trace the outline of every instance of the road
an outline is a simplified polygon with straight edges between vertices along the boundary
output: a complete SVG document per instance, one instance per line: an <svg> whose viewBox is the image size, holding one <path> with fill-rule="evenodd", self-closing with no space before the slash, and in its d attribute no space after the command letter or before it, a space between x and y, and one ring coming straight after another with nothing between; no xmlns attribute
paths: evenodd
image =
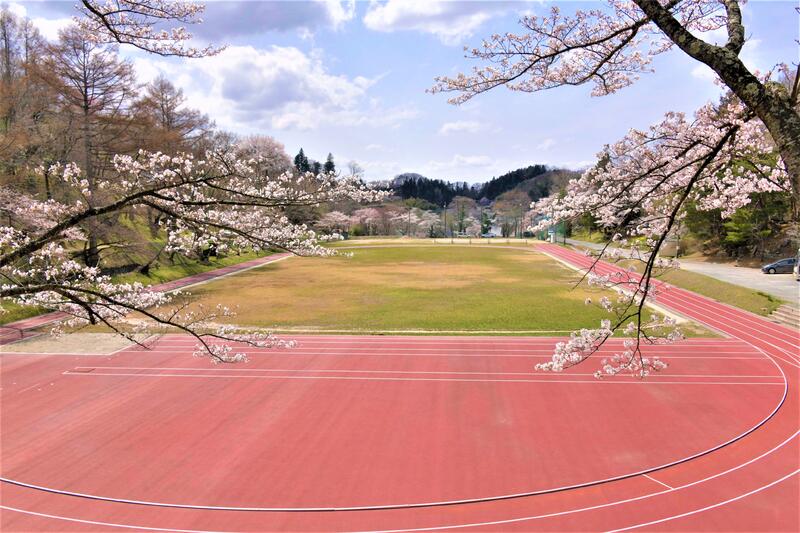
<svg viewBox="0 0 800 533"><path fill-rule="evenodd" d="M800 283L795 281L792 274L778 274L770 275L764 274L757 268L739 267L728 264L712 263L680 259L680 267L685 270L705 275L730 283L766 293L786 301L796 307L800 305ZM596 250L601 249L604 245L571 239L565 241L571 245L584 247Z"/></svg>

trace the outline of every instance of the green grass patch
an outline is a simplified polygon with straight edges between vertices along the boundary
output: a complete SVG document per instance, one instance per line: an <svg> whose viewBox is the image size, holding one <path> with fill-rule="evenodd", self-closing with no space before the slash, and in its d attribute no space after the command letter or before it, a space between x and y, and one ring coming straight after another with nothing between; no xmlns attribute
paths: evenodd
<svg viewBox="0 0 800 533"><path fill-rule="evenodd" d="M352 249L352 257L297 258L269 265L201 286L193 290L192 299L205 305L225 305L237 310L237 316L230 321L239 325L280 329L303 328L329 330L397 331L402 332L417 330L473 332L487 331L564 332L597 325L608 313L583 303L588 295L598 295L581 287L573 290L577 274L542 254L511 249L449 246L399 246L395 247Z"/></svg>
<svg viewBox="0 0 800 533"><path fill-rule="evenodd" d="M112 280L122 283L130 283L139 282L146 285L150 285L162 283L236 264L269 254L260 253L258 254L250 252L239 255L233 255L221 257L213 257L207 262L192 261L181 258L177 259L175 263L158 265L150 269L149 275L135 272L114 276ZM2 307L6 312L0 315L0 325L36 316L50 310L39 307L22 306L8 300L2 301Z"/></svg>
<svg viewBox="0 0 800 533"><path fill-rule="evenodd" d="M119 275L114 277L114 281L131 283L138 282L148 285L161 283L217 269L247 261L270 254L248 252L237 255L210 258L208 262L203 262L178 258L174 264L162 264L150 269L148 275L136 272Z"/></svg>
<svg viewBox="0 0 800 533"><path fill-rule="evenodd" d="M685 270L673 270L658 278L680 288L689 290L716 300L763 316L767 316L784 303L781 299L765 293L722 281L706 275Z"/></svg>
<svg viewBox="0 0 800 533"><path fill-rule="evenodd" d="M4 312L0 314L0 325L6 324L42 314L49 310L43 308L30 306L23 306L7 299L3 299L0 304Z"/></svg>

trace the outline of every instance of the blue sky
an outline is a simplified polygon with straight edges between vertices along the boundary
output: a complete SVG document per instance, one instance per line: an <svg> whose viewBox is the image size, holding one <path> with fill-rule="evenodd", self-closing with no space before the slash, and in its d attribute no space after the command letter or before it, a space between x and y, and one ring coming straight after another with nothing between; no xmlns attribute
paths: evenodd
<svg viewBox="0 0 800 533"><path fill-rule="evenodd" d="M203 25L191 28L197 39L228 46L216 57L190 60L161 58L130 50L122 50L133 60L143 83L161 72L185 91L191 105L210 115L221 128L243 134L264 133L279 139L293 156L302 145L309 156L322 160L331 151L341 166L352 159L365 168L368 179L388 179L401 172L418 172L429 177L474 182L484 180L535 162L578 169L591 163L604 144L616 141L631 127L644 128L672 109L689 112L720 95L709 70L676 51L658 57L653 64L656 72L614 95L597 98L589 97L590 87L561 88L535 94L515 93L499 88L458 107L446 103L447 96L426 94L435 76L467 70L471 63L464 58L463 45L478 45L482 36L517 30L520 13L545 13L551 2L380 1L316 0L312 1L209 2ZM742 56L751 67L766 70L779 62L798 62L798 19L794 2L749 2L744 9L748 41ZM33 19L46 35L52 38L73 12L70 2L16 2L8 5ZM565 13L602 4L564 2L558 4Z"/></svg>

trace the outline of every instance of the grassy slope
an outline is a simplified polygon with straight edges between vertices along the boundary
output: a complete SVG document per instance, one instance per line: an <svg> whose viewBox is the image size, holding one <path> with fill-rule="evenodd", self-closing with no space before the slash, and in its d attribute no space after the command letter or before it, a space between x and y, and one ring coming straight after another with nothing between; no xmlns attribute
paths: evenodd
<svg viewBox="0 0 800 533"><path fill-rule="evenodd" d="M785 302L771 295L715 279L705 275L684 270L675 270L664 275L660 279L679 287L693 291L718 301L764 316L768 315Z"/></svg>
<svg viewBox="0 0 800 533"><path fill-rule="evenodd" d="M716 279L706 275L685 270L673 270L658 278L678 287L693 291L718 301L764 316L768 315L784 303L781 299L765 293ZM638 269L639 264L633 266Z"/></svg>
<svg viewBox="0 0 800 533"><path fill-rule="evenodd" d="M532 331L569 331L583 327L594 327L607 313L582 303L589 293L582 289L571 290L576 274L541 254L512 250L442 246L425 248L404 246L393 248L368 248L352 250L353 257L299 258L267 266L196 288L192 296L207 305L222 304L238 309L235 324L279 328L304 327L351 330L414 330L478 331L497 330Z"/></svg>
<svg viewBox="0 0 800 533"><path fill-rule="evenodd" d="M218 258L213 258L207 263L202 263L195 261L185 261L170 265L162 265L152 269L149 276L138 273L132 273L115 276L114 280L120 282L138 282L148 285L160 283L173 280L242 262L255 258L257 254L250 253ZM1 303L3 308L7 312L0 315L0 324L5 324L47 312L47 310L37 307L21 306L9 301Z"/></svg>

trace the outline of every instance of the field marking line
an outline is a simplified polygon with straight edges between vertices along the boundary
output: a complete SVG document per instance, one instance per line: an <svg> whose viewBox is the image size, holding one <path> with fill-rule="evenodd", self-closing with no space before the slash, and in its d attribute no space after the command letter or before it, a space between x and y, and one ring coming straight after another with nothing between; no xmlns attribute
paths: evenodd
<svg viewBox="0 0 800 533"><path fill-rule="evenodd" d="M700 480L683 485L634 497L581 508L539 515L535 515L492 521L473 523L402 529L380 530L367 530L354 533L399 533L457 529L473 527L501 525L561 516L610 507L643 500L685 489L714 479L745 467L775 452L797 436L800 432L795 433L780 444L756 457L729 469ZM0 508L26 514L68 521L133 529L139 529L153 531L176 531L180 533L239 533L237 532L223 532L219 530L197 530L169 529L153 527L90 521L57 515L50 515L7 506L0 504ZM758 488L738 496L701 509L663 519L663 521L674 519L689 514L693 514L724 505L759 492L798 474L800 469L791 473ZM633 527L642 527L647 524L641 524ZM19 485L36 488L24 484ZM144 503L142 502L127 502L131 503Z"/></svg>
<svg viewBox="0 0 800 533"><path fill-rule="evenodd" d="M611 530L608 533L616 533L653 525L689 516L710 510L742 499L767 489L792 477L800 473L800 469L795 471L758 488L730 499L701 508L676 515L672 515L661 519L617 529Z"/></svg>
<svg viewBox="0 0 800 533"><path fill-rule="evenodd" d="M252 376L215 374L204 374L140 373L123 373L95 372L89 373L65 371L61 375L74 376L100 376L123 377L158 377L216 379L273 379L337 380L344 381L415 381L448 382L491 383L556 383L638 385L644 384L655 385L736 385L763 386L784 386L784 383L752 382L712 382L688 381L684 382L676 381L620 381L584 380L534 379L529 380L517 379L459 379L437 378L397 378L341 376L285 376L281 375L265 376Z"/></svg>
<svg viewBox="0 0 800 533"><path fill-rule="evenodd" d="M577 488L629 478L641 474L662 470L712 453L749 435L769 421L779 410L783 405L788 395L788 381L785 373L779 364L768 354L754 345L755 349L759 352L776 367L783 377L784 381L784 388L781 398L771 412L755 425L744 432L716 446L690 456L662 465L626 475L600 480L587 484L556 488L546 491L540 491L521 493L485 498L444 502L439 502L438 505L464 503L482 502L521 497L526 497L545 493ZM0 477L1 481L39 490L43 490L55 493L90 498L105 501L115 501L123 503L136 503L142 505L153 505L165 507L220 509L219 507L182 505L116 499L58 490L33 485ZM771 450L727 470L677 488L685 488L720 476L748 465L772 453L800 434L800 430L796 430L791 436ZM430 507L438 503L436 501L418 504L404 504L400 506L377 506L354 508L338 508L339 511L348 510ZM453 526L426 529L451 529L464 526ZM631 499L631 501L651 496L646 495ZM303 509L293 508L294 511L312 510L308 508ZM614 503L600 505L601 508ZM318 510L331 510L330 507ZM245 507L236 510L247 510ZM509 520L515 522L520 520ZM558 513L565 514L569 512Z"/></svg>
<svg viewBox="0 0 800 533"><path fill-rule="evenodd" d="M198 281L190 284L181 286L176 288L157 292L171 293L189 288L199 286L210 282L220 280L235 275L255 269L293 257L295 255L287 252L287 255L275 257L268 261L265 261L258 264L247 267L234 270L225 274ZM266 256L265 259L272 257L270 256ZM228 267L220 267L224 269ZM172 282L164 282L168 284Z"/></svg>
<svg viewBox="0 0 800 533"><path fill-rule="evenodd" d="M223 368L165 367L149 367L115 366L110 365L102 366L75 366L74 369L137 370L146 370L159 371L164 370L177 371L224 372L280 372L335 373L396 374L451 375L501 375L524 376L540 375L555 376L559 374L551 372L490 372L468 371L428 371L398 370L363 369L285 369L263 368ZM782 379L781 375L777 374L771 375L750 375L728 374L719 375L709 374L650 374L651 378L666 377L705 378L745 378L768 379ZM594 373L572 373L563 375L571 376L592 377Z"/></svg>
<svg viewBox="0 0 800 533"><path fill-rule="evenodd" d="M284 356L288 357L297 356L332 357L451 357L474 358L480 357L497 358L510 358L551 359L551 353L543 354L480 354L452 353L395 353L391 354L381 353L361 353L355 354L347 353L305 351L301 352L295 351L280 351L270 352L247 350L240 350L250 357L265 356ZM681 355L665 355L661 357L666 360L675 359L726 360L765 360L762 356L753 355L749 356L703 356ZM184 351L166 351L154 350L152 351L128 352L143 355L162 355L167 354L176 355L189 355ZM602 352L597 355L601 355L608 352Z"/></svg>
<svg viewBox="0 0 800 533"><path fill-rule="evenodd" d="M42 383L40 382L25 388L19 391L17 391L18 394L22 393L37 387L41 385Z"/></svg>
<svg viewBox="0 0 800 533"><path fill-rule="evenodd" d="M674 487L671 486L665 483L658 480L647 474L642 474L644 478L645 477L669 489L674 490Z"/></svg>
<svg viewBox="0 0 800 533"><path fill-rule="evenodd" d="M771 335L769 340L757 336L754 332L762 333L762 331L751 325L752 318L771 324L764 318L746 311L733 308L715 300L703 297L676 287L670 286L674 291L665 293L661 299L662 303L682 313L687 311L697 313L708 312L702 305L720 305L724 307L726 312L716 319L709 319L707 313L702 319L698 318L692 319L702 325L724 333L719 327L737 327L738 339L743 340L748 337L768 345L792 360L788 360L781 356L773 355L778 359L794 367L800 368L800 364L794 360L795 355L788 349L774 344L771 340L785 344L797 349L796 339L788 340ZM611 265L601 265L598 269L598 273L612 273L617 270ZM780 335L788 335L787 333L779 330Z"/></svg>
<svg viewBox="0 0 800 533"><path fill-rule="evenodd" d="M702 306L714 305L723 308L717 310L720 315L717 322L733 322L739 326L739 332L745 330L744 335L755 336L751 332L762 333L766 330L773 333L774 340L784 343L796 348L800 339L796 336L797 332L769 321L767 318L713 299L676 286L664 283L666 289L662 296L662 301L666 306L671 304L665 300L678 300L678 304L685 308L690 307L703 312ZM598 266L598 273L613 273L623 271L614 265L603 263ZM706 323L701 319L693 319L715 330L716 327ZM761 321L760 328L752 325L753 319ZM786 348L774 347L787 353ZM790 341L780 337L790 337Z"/></svg>

